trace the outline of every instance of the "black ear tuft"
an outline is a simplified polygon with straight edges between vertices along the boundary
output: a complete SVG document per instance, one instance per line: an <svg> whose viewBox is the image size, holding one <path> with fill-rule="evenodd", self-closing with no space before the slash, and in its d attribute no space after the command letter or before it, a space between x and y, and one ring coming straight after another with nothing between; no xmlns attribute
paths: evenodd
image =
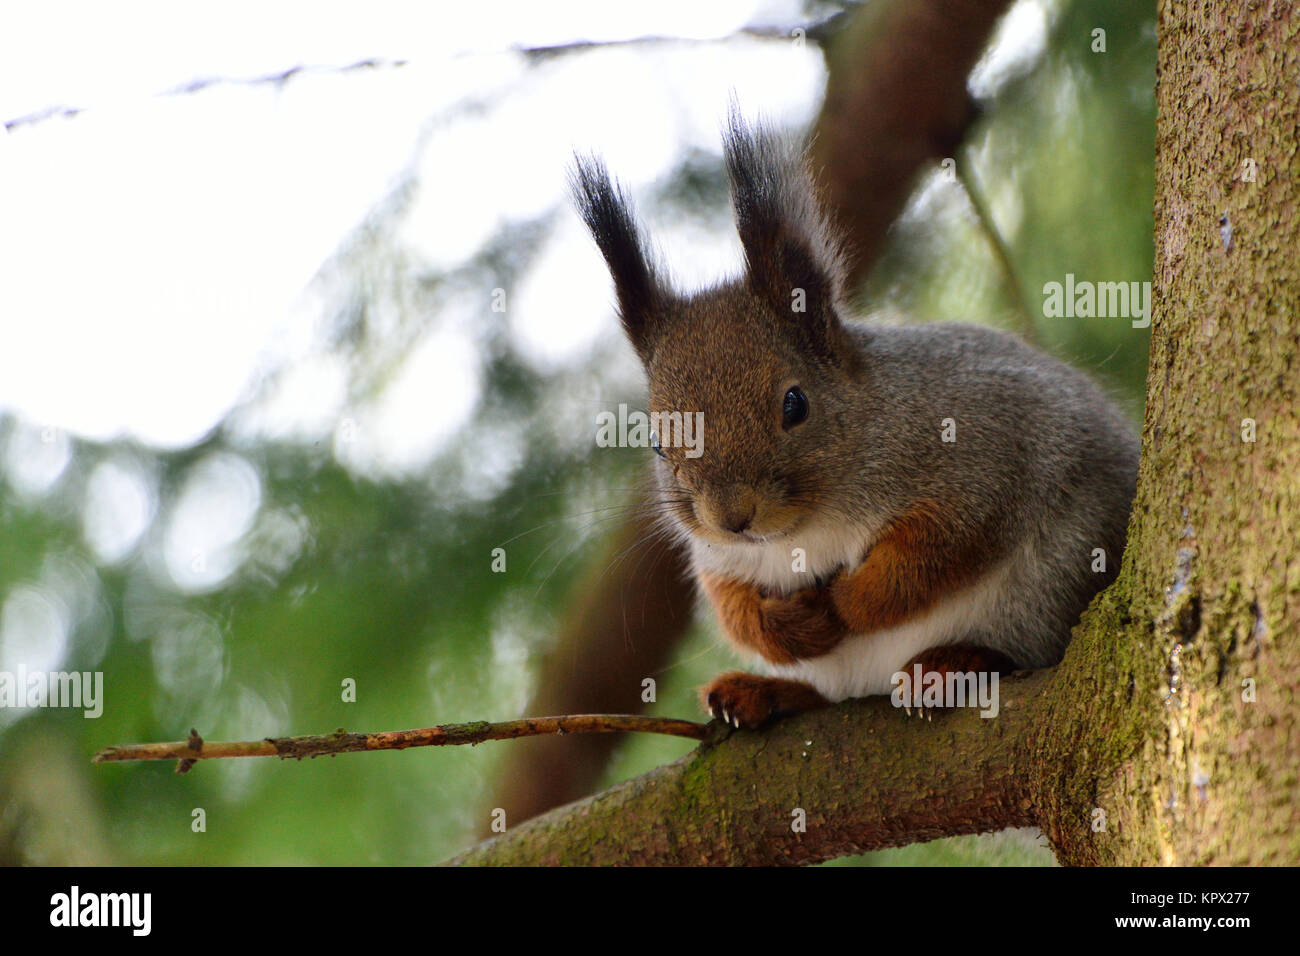
<svg viewBox="0 0 1300 956"><path fill-rule="evenodd" d="M745 253L749 286L779 312L804 320L805 331L827 346L838 333L836 309L844 293L845 273L841 245L831 229L816 199L804 152L796 143L757 124L749 128L733 101L724 133L724 153L731 184L738 231Z"/></svg>
<svg viewBox="0 0 1300 956"><path fill-rule="evenodd" d="M591 232L610 270L615 286L620 316L626 333L643 360L649 356L651 326L664 294L653 263L647 253L628 198L617 184L613 182L603 162L594 157L576 156L570 176L571 191L580 216Z"/></svg>

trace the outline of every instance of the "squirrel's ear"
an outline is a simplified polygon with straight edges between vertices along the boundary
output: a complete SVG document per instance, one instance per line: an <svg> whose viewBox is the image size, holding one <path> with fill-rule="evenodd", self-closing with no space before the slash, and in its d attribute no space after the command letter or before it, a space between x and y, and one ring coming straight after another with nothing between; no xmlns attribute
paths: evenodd
<svg viewBox="0 0 1300 956"><path fill-rule="evenodd" d="M793 315L810 337L809 345L833 348L841 330L836 309L844 293L846 274L841 245L831 229L816 198L804 151L798 145L758 125L748 128L733 101L724 135L724 153L731 184L738 231L745 254L748 282L752 290L781 314Z"/></svg>
<svg viewBox="0 0 1300 956"><path fill-rule="evenodd" d="M576 156L570 177L571 191L580 216L591 232L613 278L621 320L628 337L644 362L651 352L653 325L666 296L653 262L647 253L628 198L617 184L613 182L603 162L593 157Z"/></svg>

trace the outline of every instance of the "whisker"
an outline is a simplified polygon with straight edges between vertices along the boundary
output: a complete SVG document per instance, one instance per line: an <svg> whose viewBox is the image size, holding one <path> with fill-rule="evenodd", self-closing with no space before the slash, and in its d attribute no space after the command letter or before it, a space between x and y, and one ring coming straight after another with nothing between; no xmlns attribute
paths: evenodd
<svg viewBox="0 0 1300 956"><path fill-rule="evenodd" d="M648 676L658 677L675 669L692 663L707 655L720 650L727 650L725 642L717 638L713 638L704 649L688 658L674 662L665 666L657 671L653 672Z"/></svg>
<svg viewBox="0 0 1300 956"><path fill-rule="evenodd" d="M579 540L557 560L555 564L539 584L536 594L540 594L541 590L559 568L561 564L577 550L583 542ZM586 524L579 530L584 533L603 523L624 518L629 511L624 511L617 514L601 516ZM560 543L560 539L558 538L534 558L525 573L527 575L541 558L556 545ZM638 505L630 505L628 509L636 509L642 507ZM645 516L645 512L636 516Z"/></svg>

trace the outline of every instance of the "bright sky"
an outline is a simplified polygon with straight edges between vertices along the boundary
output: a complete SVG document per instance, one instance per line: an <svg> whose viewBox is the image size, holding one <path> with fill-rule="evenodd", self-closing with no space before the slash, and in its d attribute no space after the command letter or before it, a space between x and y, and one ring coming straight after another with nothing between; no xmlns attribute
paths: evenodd
<svg viewBox="0 0 1300 956"><path fill-rule="evenodd" d="M518 0L493 4L145 3L124 7L99 3L6 4L0 11L0 121L59 107L82 109L77 116L17 126L0 140L0 404L33 422L104 440L125 434L163 448L190 444L215 425L244 393L259 362L292 363L307 345L319 305L302 298L311 276L412 162L424 184L403 236L432 266L455 266L503 223L537 216L562 201L563 169L574 147L598 149L633 188L662 176L686 145L716 152L718 119L733 86L746 108L790 123L807 119L816 104L823 73L818 51L780 43L613 48L530 71L509 47L644 36L719 37L752 23L800 24L794 2L672 0L649 5ZM531 319L516 326L543 364L562 361L598 335L608 319L608 279L572 218L511 307ZM412 374L395 382L389 416L428 400L411 382L435 379L440 363L472 399L476 389L468 341L451 322L411 357ZM305 402L282 402L283 426L262 422L273 432L334 420L340 370L303 368ZM161 95L199 79L260 77L298 66L343 66L368 58L409 61L405 68L303 74L283 86L219 84L189 95ZM687 281L703 281L735 256L696 240L697 248L675 249L674 265ZM486 111L447 121L415 152L423 125L471 95L488 104ZM418 431L398 420L383 429L389 440ZM438 442L417 442L422 461Z"/></svg>
<svg viewBox="0 0 1300 956"><path fill-rule="evenodd" d="M575 145L603 150L621 177L636 185L664 173L686 141L710 149L730 85L758 109L794 120L813 106L821 70L818 53L784 44L740 43L724 57L713 47L622 49L561 61L530 74L508 47L645 35L720 36L767 17L759 3L735 1L707 4L673 2L637 7L604 3L402 4L304 4L136 5L133 18L106 4L9 4L0 15L0 34L9 38L0 66L0 118L7 121L58 106L82 109L77 116L18 126L0 139L0 328L0 403L31 421L103 440L126 434L156 446L184 446L204 435L240 397L273 343L310 341L285 326L317 318L301 296L313 274L409 164L418 163L424 184L404 237L433 267L463 262L502 222L535 216L560 203L565 164ZM530 291L540 298L562 287L593 290L562 311L577 335L530 323L542 354L555 359L587 340L608 319L606 282L589 254L574 282L553 271ZM283 86L219 84L189 95L159 95L197 79L257 77L300 65L343 66L367 58L409 61L404 68L301 75ZM438 355L472 398L475 382L464 342L450 332L411 359L419 381L430 383ZM415 154L422 127L469 95L489 103L485 113L450 120ZM321 422L320 408L284 407L289 416ZM415 433L400 421L383 430L391 437ZM317 387L330 375L318 369L307 373ZM565 245L586 240L567 229ZM396 403L416 407L428 394Z"/></svg>

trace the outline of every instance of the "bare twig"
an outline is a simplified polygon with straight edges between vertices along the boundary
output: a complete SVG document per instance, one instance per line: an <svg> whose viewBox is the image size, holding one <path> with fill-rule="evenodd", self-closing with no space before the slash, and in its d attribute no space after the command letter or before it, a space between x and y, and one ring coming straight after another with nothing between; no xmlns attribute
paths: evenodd
<svg viewBox="0 0 1300 956"><path fill-rule="evenodd" d="M1006 290L1018 320L1017 332L1026 340L1036 344L1038 340L1035 316L1029 306L1018 278L1011 253L993 217L979 184L965 162L956 164L957 178L974 211L980 230L989 242Z"/></svg>
<svg viewBox="0 0 1300 956"><path fill-rule="evenodd" d="M740 28L728 36L695 38L666 35L645 35L621 39L583 40L536 46L514 45L504 48L534 61L540 61L568 54L618 47L646 47L658 45L700 45L721 43L738 36L764 40L788 41L797 36L811 43L824 44L844 23L849 11L843 9L820 21L797 24L789 27L773 25L753 25ZM309 75L334 75L364 70L397 69L407 66L408 60L368 57L355 62L341 65L319 65L299 64L268 74L248 77L230 76L208 76L191 79L162 92L162 96L193 94L220 85L285 87L290 81ZM6 130L35 125L58 117L71 118L85 112L82 107L57 104L1 122L0 129ZM491 55L499 51L488 48L457 53L453 58L458 59Z"/></svg>
<svg viewBox="0 0 1300 956"><path fill-rule="evenodd" d="M290 81L306 75L335 75L363 70L396 69L406 66L408 61L397 59L390 60L372 57L342 65L297 65L269 74L249 77L219 76L194 78L162 92L159 96L170 96L192 94L220 85L257 87L268 86L282 88ZM35 125L58 117L71 118L85 112L82 107L60 105L49 106L28 114L4 121L0 126L6 130Z"/></svg>
<svg viewBox="0 0 1300 956"><path fill-rule="evenodd" d="M665 35L642 35L620 39L590 40L577 40L548 45L526 46L522 45L511 47L512 51L537 60L595 49L622 47L644 47L658 45L673 45L680 46L718 43L737 37L745 37L762 40L788 41L797 37L816 44L823 44L842 28L850 11L846 9L834 13L817 22L802 22L788 26L772 24L743 26L727 36L694 38ZM855 3L848 6L856 7L861 5Z"/></svg>
<svg viewBox="0 0 1300 956"><path fill-rule="evenodd" d="M360 751L395 750L424 746L475 745L481 742L553 734L602 734L636 732L661 734L703 740L709 735L708 725L684 720L637 715L592 714L529 718L495 723L483 721L443 725L421 729L375 733L351 733L341 730L325 735L308 735L235 742L205 742L193 730L188 740L162 743L133 744L104 748L94 755L93 762L107 762L175 759L181 761L178 772L185 772L196 760L243 757L263 757L300 758Z"/></svg>

